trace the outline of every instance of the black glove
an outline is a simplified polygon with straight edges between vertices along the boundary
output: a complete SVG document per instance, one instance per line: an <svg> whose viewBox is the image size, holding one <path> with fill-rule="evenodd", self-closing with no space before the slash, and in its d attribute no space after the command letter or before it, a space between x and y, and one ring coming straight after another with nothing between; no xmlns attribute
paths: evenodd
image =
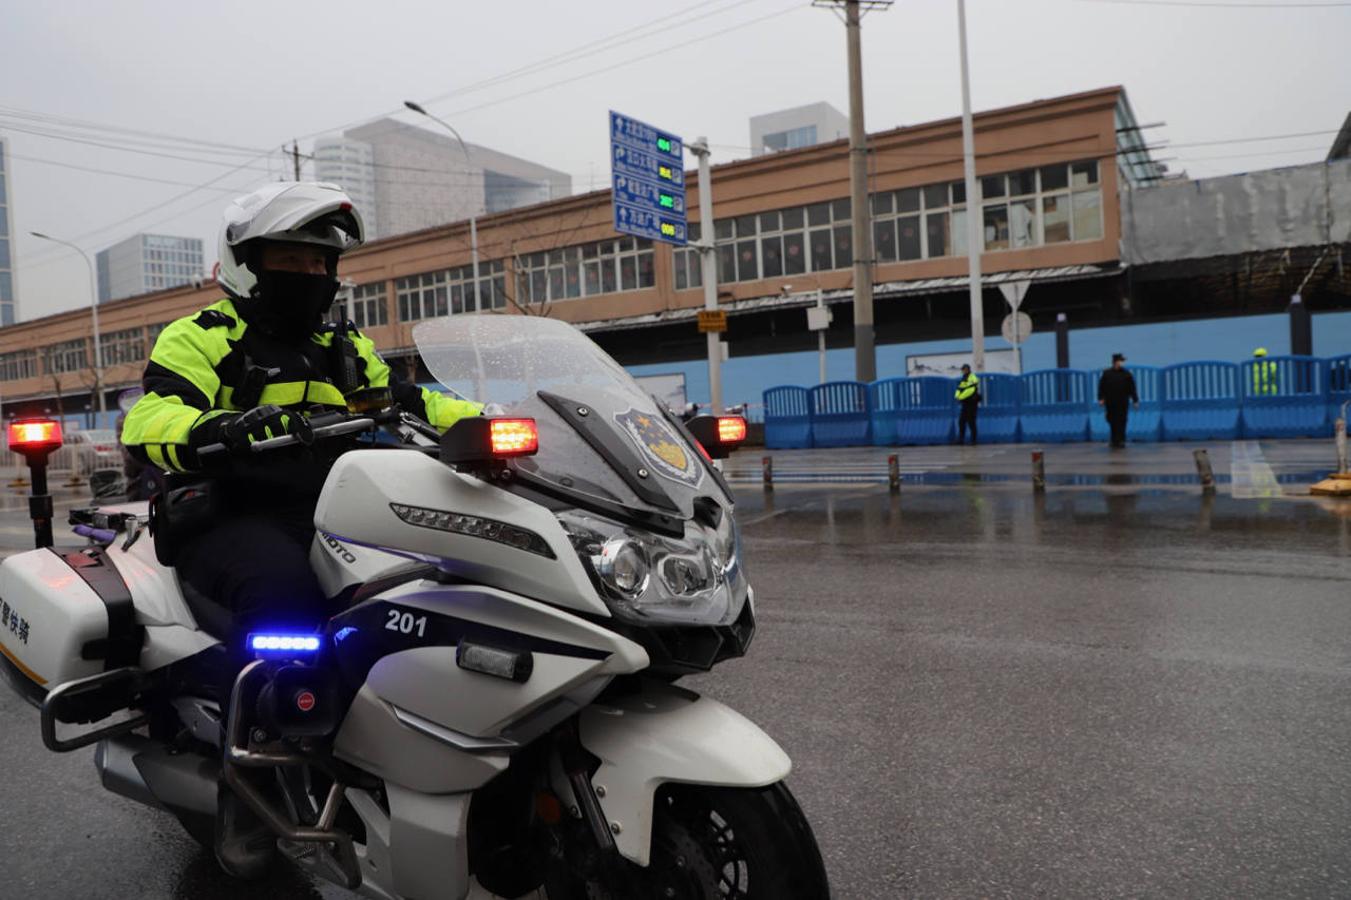
<svg viewBox="0 0 1351 900"><path fill-rule="evenodd" d="M233 451L247 451L250 445L256 442L294 433L305 445L311 442L313 435L312 428L304 417L274 405L263 405L242 413L232 413L213 417L203 422L190 433L190 446L194 453L211 444L219 443Z"/></svg>

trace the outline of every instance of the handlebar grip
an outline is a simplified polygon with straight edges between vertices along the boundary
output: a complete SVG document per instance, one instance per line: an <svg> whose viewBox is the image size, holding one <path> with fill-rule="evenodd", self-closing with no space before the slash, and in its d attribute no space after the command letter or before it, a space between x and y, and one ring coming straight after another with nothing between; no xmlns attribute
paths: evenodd
<svg viewBox="0 0 1351 900"><path fill-rule="evenodd" d="M278 437L255 442L250 445L250 451L256 453L297 444L309 444L318 439L340 436L367 430L376 424L373 418L362 418L345 420L331 425L314 428L309 435L288 434Z"/></svg>
<svg viewBox="0 0 1351 900"><path fill-rule="evenodd" d="M376 424L374 419L365 417L356 419L346 419L331 425L317 427L304 436L293 433L255 442L248 449L254 453L303 443L308 445L317 439L340 436L367 430ZM228 452L230 448L223 443L218 442L201 447L197 451L198 459Z"/></svg>

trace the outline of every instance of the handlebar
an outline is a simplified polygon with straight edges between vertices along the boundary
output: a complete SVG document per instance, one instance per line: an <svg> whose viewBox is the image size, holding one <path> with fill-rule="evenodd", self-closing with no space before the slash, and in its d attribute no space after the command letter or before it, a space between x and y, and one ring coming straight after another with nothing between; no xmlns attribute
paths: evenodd
<svg viewBox="0 0 1351 900"><path fill-rule="evenodd" d="M270 450L301 444L309 444L316 441L334 438L369 430L377 424L377 419L367 416L348 418L344 416L341 421L328 425L314 427L308 440L303 440L298 434L288 434L255 442L249 446L249 453L260 453ZM197 452L198 459L230 451L226 444L217 442L200 448Z"/></svg>

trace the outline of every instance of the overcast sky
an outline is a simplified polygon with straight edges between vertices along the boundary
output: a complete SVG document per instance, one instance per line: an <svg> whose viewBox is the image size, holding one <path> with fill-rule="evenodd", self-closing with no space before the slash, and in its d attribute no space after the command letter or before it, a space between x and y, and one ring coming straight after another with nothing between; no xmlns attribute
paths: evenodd
<svg viewBox="0 0 1351 900"><path fill-rule="evenodd" d="M140 231L201 237L213 263L218 215L228 198L279 176L287 162L277 148L297 137L304 152L310 137L395 111L410 97L448 120L469 140L567 171L579 192L608 179L607 109L613 108L690 138L708 134L716 162L748 156L748 116L823 99L848 111L844 28L832 12L801 0L677 0L669 3L529 0L500 3L323 0L203 2L8 2L0 29L0 131L8 145L20 315L26 319L88 303L88 270L77 255L27 235L38 230L76 242L92 253ZM967 0L973 103L978 110L1117 84L1125 86L1141 123L1165 121L1149 140L1184 145L1155 154L1199 177L1321 160L1351 106L1351 3L1269 2L1264 7L1234 8L1256 0L1121 0ZM902 0L864 18L865 120L870 131L957 115L960 109L956 0ZM162 138L34 121L29 113L215 144L177 147ZM1234 140L1290 134L1308 136L1240 143ZM52 131L87 143L34 134Z"/></svg>

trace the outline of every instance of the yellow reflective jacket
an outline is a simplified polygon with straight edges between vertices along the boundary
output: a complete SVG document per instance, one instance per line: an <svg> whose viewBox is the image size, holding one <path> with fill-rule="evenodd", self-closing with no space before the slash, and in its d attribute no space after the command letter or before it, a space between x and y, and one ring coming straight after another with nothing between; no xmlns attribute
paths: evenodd
<svg viewBox="0 0 1351 900"><path fill-rule="evenodd" d="M137 458L169 471L181 472L191 469L191 455L187 450L192 428L212 417L267 404L299 410L316 408L347 409L344 395L333 383L334 333L330 330L318 331L302 346L281 342L248 325L228 297L166 326L156 341L143 377L144 395L127 414L121 440ZM359 387L388 387L400 407L443 430L462 417L478 415L481 405L453 398L397 380L377 353L371 340L353 329L348 332L356 353Z"/></svg>
<svg viewBox="0 0 1351 900"><path fill-rule="evenodd" d="M1278 380L1277 365L1274 360L1259 359L1255 363L1252 370L1253 382L1253 394L1258 396L1267 395L1275 395L1278 391Z"/></svg>
<svg viewBox="0 0 1351 900"><path fill-rule="evenodd" d="M979 381L976 375L973 373L968 375L959 382L957 389L955 393L955 398L959 401L964 401L973 400L979 389Z"/></svg>

